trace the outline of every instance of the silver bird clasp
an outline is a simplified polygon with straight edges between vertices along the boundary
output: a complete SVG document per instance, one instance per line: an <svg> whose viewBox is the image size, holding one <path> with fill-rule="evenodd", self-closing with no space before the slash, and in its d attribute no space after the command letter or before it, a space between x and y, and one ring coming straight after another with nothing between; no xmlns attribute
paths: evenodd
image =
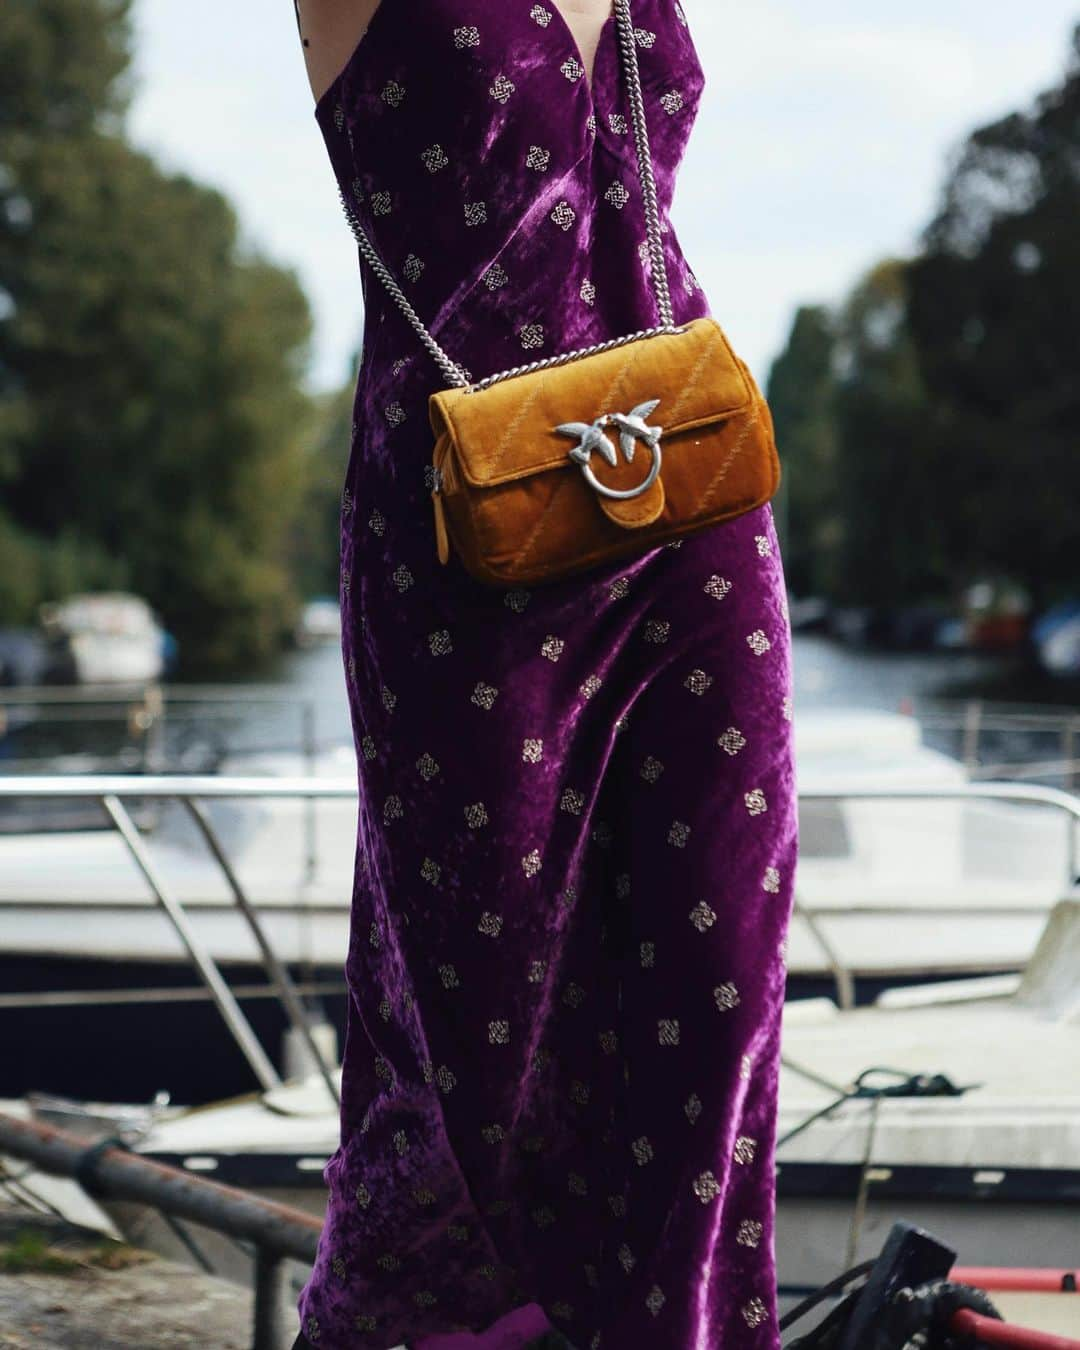
<svg viewBox="0 0 1080 1350"><path fill-rule="evenodd" d="M584 477L593 489L602 495L615 499L628 499L640 495L648 489L659 475L661 464L660 441L663 429L659 426L648 426L646 420L660 403L659 398L641 403L629 413L605 413L591 423L570 422L554 428L557 433L577 439L579 443L568 452L569 458L581 466ZM610 425L618 428L620 447L627 463L633 462L637 441L642 442L651 453L652 461L648 476L637 487L625 490L612 489L601 483L592 471L591 456L595 451L613 468L618 462L616 451L605 431Z"/></svg>

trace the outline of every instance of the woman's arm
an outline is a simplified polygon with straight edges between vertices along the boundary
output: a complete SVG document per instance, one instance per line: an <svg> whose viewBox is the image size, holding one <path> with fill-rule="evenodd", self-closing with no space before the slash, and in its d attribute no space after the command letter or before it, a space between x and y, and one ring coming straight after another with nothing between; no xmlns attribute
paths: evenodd
<svg viewBox="0 0 1080 1350"><path fill-rule="evenodd" d="M394 3L396 0L294 0L298 28L302 42L309 83L316 102L344 67L360 41L380 3Z"/></svg>

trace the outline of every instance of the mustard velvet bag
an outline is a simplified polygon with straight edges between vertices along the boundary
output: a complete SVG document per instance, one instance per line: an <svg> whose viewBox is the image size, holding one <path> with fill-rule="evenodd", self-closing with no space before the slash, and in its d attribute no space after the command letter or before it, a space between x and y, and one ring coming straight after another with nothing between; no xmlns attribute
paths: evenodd
<svg viewBox="0 0 1080 1350"><path fill-rule="evenodd" d="M563 578L703 530L756 508L775 495L781 475L769 407L746 366L733 352L719 324L709 316L674 325L629 0L614 0L641 180L659 324L654 328L486 377L477 383L441 349L417 316L369 241L342 192L344 212L362 251L453 386L429 397L429 418L434 435L432 496L435 546L444 565L453 551L476 580L503 589Z"/></svg>
<svg viewBox="0 0 1080 1350"><path fill-rule="evenodd" d="M478 395L459 389L441 392L430 399L438 487L433 493L439 558L448 561L451 540L464 566L475 578L494 585L534 584L637 553L741 514L773 496L781 476L767 405L714 319L701 317L677 332L652 337L554 369L511 378ZM613 498L595 487L607 489L630 494ZM625 408L626 416L603 411Z"/></svg>

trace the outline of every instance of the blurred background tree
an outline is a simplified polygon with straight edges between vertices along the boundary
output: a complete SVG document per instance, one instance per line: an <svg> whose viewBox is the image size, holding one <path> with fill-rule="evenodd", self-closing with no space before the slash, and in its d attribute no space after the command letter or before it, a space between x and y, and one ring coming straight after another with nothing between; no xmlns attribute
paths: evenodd
<svg viewBox="0 0 1080 1350"><path fill-rule="evenodd" d="M788 584L796 594L827 594L841 526L837 494L836 435L834 400L836 384L833 367L836 350L835 318L824 306L804 306L797 311L786 348L772 366L768 394L783 458L781 490L785 495L783 518L787 526L787 536L783 541L785 575Z"/></svg>
<svg viewBox="0 0 1080 1350"><path fill-rule="evenodd" d="M313 316L296 274L241 246L237 216L224 196L182 174L168 174L124 139L131 41L130 0L8 0L0 51L0 623L32 623L37 603L81 588L126 587L148 599L179 642L186 673L252 666L276 651L293 627L303 593L298 579L316 573L336 592L337 533L304 532L310 497L326 497L331 442L321 423L326 410L303 391Z"/></svg>
<svg viewBox="0 0 1080 1350"><path fill-rule="evenodd" d="M362 355L358 348L351 358L346 378L338 389L316 397L316 427L310 439L309 480L303 510L295 522L293 532L293 553L297 561L296 582L304 596L337 595L340 569L339 550L341 496L351 438L356 374Z"/></svg>
<svg viewBox="0 0 1080 1350"><path fill-rule="evenodd" d="M131 74L131 0L9 0L0 32L0 624L33 623L38 603L82 589L130 588L147 598L179 641L185 674L255 667L289 638L303 598L337 591L340 486L348 453L355 369L336 392L313 399L304 390L313 318L296 274L242 244L236 213L221 193L162 168L125 138ZM1080 316L1080 27L1061 82L1026 109L976 131L958 151L917 257L878 263L838 305L801 307L768 382L783 463L785 566L791 590L857 606L947 600L978 576L1004 572L1028 587L1036 609L1077 591L1075 503L1080 497L1080 396L1075 353Z"/></svg>
<svg viewBox="0 0 1080 1350"><path fill-rule="evenodd" d="M826 578L830 594L840 603L864 603L890 609L903 604L926 600L948 588L949 568L940 548L942 522L928 404L907 320L908 294L905 263L893 260L878 264L855 288L838 316L837 375L834 411L836 442L836 499L841 525Z"/></svg>
<svg viewBox="0 0 1080 1350"><path fill-rule="evenodd" d="M1017 113L972 133L949 170L939 214L927 229L917 258L882 262L868 273L838 308L802 307L768 382L788 490L786 569L794 591L823 595L838 603L890 606L927 600L955 600L958 590L981 575L1004 573L1028 588L1036 610L1078 588L1076 505L1080 500L1080 383L1077 358L1080 304L1080 29L1076 28L1063 82L1040 97L1031 111Z"/></svg>
<svg viewBox="0 0 1080 1350"><path fill-rule="evenodd" d="M972 133L949 175L941 211L926 233L925 253L910 266L910 321L927 387L939 412L938 459L947 464L956 546L982 568L1005 570L1028 586L1037 607L1077 586L1077 505L1080 501L1080 75L1080 26L1076 27L1063 83L1040 97L1031 111L1019 112Z"/></svg>

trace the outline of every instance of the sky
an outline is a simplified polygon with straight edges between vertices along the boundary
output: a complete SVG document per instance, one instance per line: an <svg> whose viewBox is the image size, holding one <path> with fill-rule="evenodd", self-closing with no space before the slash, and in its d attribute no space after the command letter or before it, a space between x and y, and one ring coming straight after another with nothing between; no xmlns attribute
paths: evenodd
<svg viewBox="0 0 1080 1350"><path fill-rule="evenodd" d="M673 227L717 317L740 353L762 379L782 346L799 303L837 303L875 260L913 251L937 204L948 163L970 129L1020 107L1061 78L1080 0L875 0L759 0L737 6L722 0L681 0L707 77L702 103L678 181L672 212ZM312 390L335 388L353 377L363 311L356 248L343 215L328 157L315 120L291 0L137 0L132 139L166 166L224 190L237 208L244 242L297 273L316 315L308 382Z"/></svg>

